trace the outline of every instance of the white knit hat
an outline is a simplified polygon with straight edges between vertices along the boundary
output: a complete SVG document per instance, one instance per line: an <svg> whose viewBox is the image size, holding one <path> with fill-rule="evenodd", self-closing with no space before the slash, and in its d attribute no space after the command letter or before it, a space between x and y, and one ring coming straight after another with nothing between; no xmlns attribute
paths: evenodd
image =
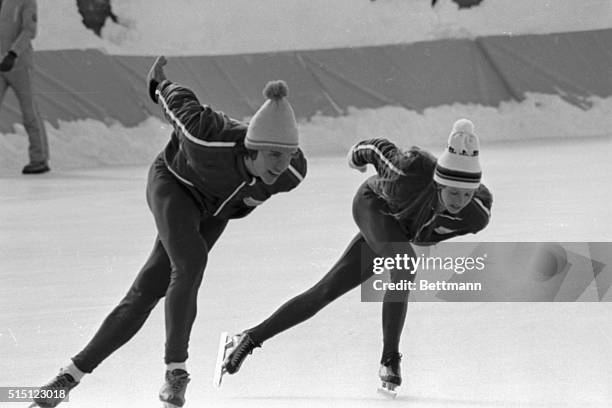
<svg viewBox="0 0 612 408"><path fill-rule="evenodd" d="M265 149L280 150L295 150L299 145L299 141L297 125L293 109L287 100L288 88L284 81L271 81L264 87L263 94L267 99L258 110L252 118L248 126L245 142L245 146L250 149L257 150Z"/></svg>
<svg viewBox="0 0 612 408"><path fill-rule="evenodd" d="M479 139L474 133L474 125L469 119L459 119L454 124L451 133L449 137L447 150L440 157L437 162L434 175L434 179L438 184L452 187L474 189L479 187L482 173L479 157Z"/></svg>

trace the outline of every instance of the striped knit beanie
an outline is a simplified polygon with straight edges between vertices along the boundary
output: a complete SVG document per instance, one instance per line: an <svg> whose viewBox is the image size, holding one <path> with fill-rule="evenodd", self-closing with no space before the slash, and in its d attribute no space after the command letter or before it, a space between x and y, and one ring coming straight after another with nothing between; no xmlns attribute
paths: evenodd
<svg viewBox="0 0 612 408"><path fill-rule="evenodd" d="M448 147L438 160L436 166L434 176L434 181L441 185L460 188L475 189L480 185L481 176L482 172L479 157L479 139L474 133L474 125L469 119L460 119L454 123L448 142Z"/></svg>
<svg viewBox="0 0 612 408"><path fill-rule="evenodd" d="M245 140L245 146L250 149L257 150L266 149L286 151L292 151L298 148L299 144L298 129L293 109L287 99L288 91L288 87L284 81L271 81L265 86L263 93L267 100L263 104L254 115L249 123Z"/></svg>

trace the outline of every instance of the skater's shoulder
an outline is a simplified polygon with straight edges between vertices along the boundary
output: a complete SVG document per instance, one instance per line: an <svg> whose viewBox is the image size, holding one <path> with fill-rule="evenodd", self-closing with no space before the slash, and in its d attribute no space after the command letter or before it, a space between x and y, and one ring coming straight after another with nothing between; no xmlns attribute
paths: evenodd
<svg viewBox="0 0 612 408"><path fill-rule="evenodd" d="M417 146L411 146L410 148L402 150L398 153L400 156L399 162L401 170L407 173L416 172L429 173L433 174L436 162L436 157L428 151Z"/></svg>
<svg viewBox="0 0 612 408"><path fill-rule="evenodd" d="M294 154L287 169L277 180L273 185L275 192L287 192L292 190L298 186L305 178L307 173L307 162L305 156L299 148Z"/></svg>
<svg viewBox="0 0 612 408"><path fill-rule="evenodd" d="M301 149L298 149L293 155L290 162L290 169L296 170L303 179L306 176L307 170L307 161L306 157Z"/></svg>
<svg viewBox="0 0 612 408"><path fill-rule="evenodd" d="M480 184L475 192L473 200L477 202L477 203L481 203L490 211L492 207L493 201L493 196L491 192L484 184Z"/></svg>
<svg viewBox="0 0 612 408"><path fill-rule="evenodd" d="M395 164L399 171L399 177L395 177L395 182L400 184L405 183L411 184L412 183L423 184L425 185L431 182L435 170L436 158L430 153L417 146L413 146L408 149L399 149L394 152L394 157L390 158Z"/></svg>
<svg viewBox="0 0 612 408"><path fill-rule="evenodd" d="M490 192L485 186L481 184L476 191L471 201L465 210L472 232L475 233L485 228L488 224L491 218L492 200L492 196Z"/></svg>
<svg viewBox="0 0 612 408"><path fill-rule="evenodd" d="M228 147L242 147L247 130L247 124L232 118L223 112L216 110L209 105L203 105L202 110L196 121L196 139L202 140L202 143L197 143L205 147L219 148Z"/></svg>

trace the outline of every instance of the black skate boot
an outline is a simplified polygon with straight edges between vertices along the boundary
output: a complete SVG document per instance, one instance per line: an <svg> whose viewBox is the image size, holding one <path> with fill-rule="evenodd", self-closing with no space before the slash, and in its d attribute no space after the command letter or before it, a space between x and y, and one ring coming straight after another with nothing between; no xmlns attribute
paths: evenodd
<svg viewBox="0 0 612 408"><path fill-rule="evenodd" d="M227 346L228 351L223 362L223 368L225 372L232 374L237 373L247 355L252 354L253 349L257 347L261 347L261 345L254 342L248 332L244 332L232 337L232 343Z"/></svg>
<svg viewBox="0 0 612 408"><path fill-rule="evenodd" d="M60 404L64 400L68 398L70 390L77 386L80 383L75 381L72 375L60 372L55 378L48 383L42 386L38 390L38 397L34 398L30 407L53 408Z"/></svg>
<svg viewBox="0 0 612 408"><path fill-rule="evenodd" d="M160 390L159 397L162 402L164 402L164 407L169 408L182 407L185 403L185 394L187 385L190 381L189 375L185 370L179 369L175 369L171 371L166 371L165 376L165 383Z"/></svg>
<svg viewBox="0 0 612 408"><path fill-rule="evenodd" d="M389 353L385 353L381 360L381 365L379 371L379 376L382 382L382 386L377 390L382 394L389 397L394 398L397 396L397 389L402 383L400 364L402 356L400 353L394 352Z"/></svg>

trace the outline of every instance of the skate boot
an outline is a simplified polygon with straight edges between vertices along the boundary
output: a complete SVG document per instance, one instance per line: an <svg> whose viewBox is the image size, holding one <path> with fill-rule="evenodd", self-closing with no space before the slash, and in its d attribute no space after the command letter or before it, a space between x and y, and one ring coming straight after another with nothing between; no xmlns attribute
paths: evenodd
<svg viewBox="0 0 612 408"><path fill-rule="evenodd" d="M38 397L34 398L30 407L52 408L57 406L64 400L68 398L70 390L77 386L79 383L74 380L73 376L67 373L60 372L55 378L48 383L42 386L38 390Z"/></svg>
<svg viewBox="0 0 612 408"><path fill-rule="evenodd" d="M384 354L381 360L381 366L379 372L379 376L382 382L382 386L377 390L382 394L390 398L395 398L397 395L397 389L401 384L402 380L401 375L400 365L402 354L395 352Z"/></svg>
<svg viewBox="0 0 612 408"><path fill-rule="evenodd" d="M160 390L159 397L162 402L164 402L164 408L171 408L182 407L185 403L185 394L187 385L190 381L189 375L185 370L179 369L175 369L171 371L166 371L165 376L165 383Z"/></svg>
<svg viewBox="0 0 612 408"><path fill-rule="evenodd" d="M223 375L227 373L232 374L237 373L247 355L252 353L253 349L257 347L261 347L261 345L254 342L249 333L245 332L230 337L227 332L223 332L220 338L214 378L214 386L220 387Z"/></svg>
<svg viewBox="0 0 612 408"><path fill-rule="evenodd" d="M229 348L223 363L223 367L227 373L232 374L236 373L240 368L247 355L252 354L253 349L257 347L261 347L260 345L255 343L250 336L249 333L244 332L232 337L232 343Z"/></svg>

